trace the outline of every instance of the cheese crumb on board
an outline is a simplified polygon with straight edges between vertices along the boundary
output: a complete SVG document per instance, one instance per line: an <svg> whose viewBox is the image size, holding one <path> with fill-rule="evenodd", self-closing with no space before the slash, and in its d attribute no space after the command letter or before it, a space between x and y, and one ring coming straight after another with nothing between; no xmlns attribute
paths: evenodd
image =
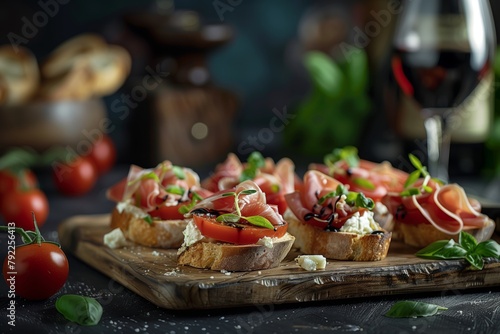
<svg viewBox="0 0 500 334"><path fill-rule="evenodd" d="M299 255L295 260L300 267L308 271L312 271L324 269L326 268L326 258L322 255Z"/></svg>
<svg viewBox="0 0 500 334"><path fill-rule="evenodd" d="M129 244L122 232L120 228L117 228L104 235L104 244L110 248L114 249L124 247L128 245Z"/></svg>

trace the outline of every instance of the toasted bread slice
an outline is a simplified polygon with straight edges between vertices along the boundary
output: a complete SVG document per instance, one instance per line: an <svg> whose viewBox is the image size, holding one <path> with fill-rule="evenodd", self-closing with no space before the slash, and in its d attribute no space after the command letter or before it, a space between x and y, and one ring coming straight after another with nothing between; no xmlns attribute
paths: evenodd
<svg viewBox="0 0 500 334"><path fill-rule="evenodd" d="M187 220L154 220L149 224L145 219L140 217L132 212L125 210L119 210L115 208L112 213L111 220L111 228L120 228L127 239L137 244L150 247L167 249L180 247L184 240L183 231L187 224Z"/></svg>
<svg viewBox="0 0 500 334"><path fill-rule="evenodd" d="M261 270L278 267L281 262L289 252L294 242L295 238L287 232L282 238L273 239L272 246L261 244L241 245L219 242L207 239L203 239L186 248L180 250L177 262L181 265L187 265L198 268L204 268L214 270L241 271L246 271Z"/></svg>
<svg viewBox="0 0 500 334"><path fill-rule="evenodd" d="M284 217L289 225L288 232L295 236L295 240L294 247L298 248L301 252L308 254L319 254L324 256L329 259L339 260L362 261L378 261L384 259L388 252L391 240L392 233L382 230L383 233L371 234L362 234L342 232L330 232L299 221L291 211L286 211Z"/></svg>
<svg viewBox="0 0 500 334"><path fill-rule="evenodd" d="M395 239L404 241L404 243L417 248L423 248L436 241L453 239L458 242L459 234L451 235L443 232L437 229L431 224L411 224L401 223L396 221L394 225L394 233ZM464 231L474 236L479 243L490 238L494 232L495 228L495 224L491 219L491 222L481 229L464 229Z"/></svg>

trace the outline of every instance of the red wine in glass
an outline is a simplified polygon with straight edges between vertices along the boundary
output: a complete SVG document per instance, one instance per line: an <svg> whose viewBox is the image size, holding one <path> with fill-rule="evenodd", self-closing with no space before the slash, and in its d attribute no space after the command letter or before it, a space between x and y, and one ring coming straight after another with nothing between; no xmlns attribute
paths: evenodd
<svg viewBox="0 0 500 334"><path fill-rule="evenodd" d="M450 118L491 71L491 63L496 43L488 0L409 0L402 2L402 12L396 27L391 64L392 74L400 90L419 105L427 134L428 159L431 175L447 180L448 157L450 134Z"/></svg>

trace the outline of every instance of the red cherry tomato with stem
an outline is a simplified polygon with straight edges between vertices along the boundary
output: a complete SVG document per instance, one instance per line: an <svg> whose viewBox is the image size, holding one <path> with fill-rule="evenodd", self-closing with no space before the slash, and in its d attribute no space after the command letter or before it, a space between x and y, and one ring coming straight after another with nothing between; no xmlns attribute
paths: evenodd
<svg viewBox="0 0 500 334"><path fill-rule="evenodd" d="M58 244L50 242L45 242L37 226L32 223L35 233L28 235L23 229L16 227L15 231L23 236L25 244L15 247L15 255L9 253L4 260L2 271L4 279L9 287L9 291L15 291L16 295L29 300L43 300L52 296L60 290L66 282L69 271L69 264L66 256ZM1 227L3 231L11 231L6 227Z"/></svg>

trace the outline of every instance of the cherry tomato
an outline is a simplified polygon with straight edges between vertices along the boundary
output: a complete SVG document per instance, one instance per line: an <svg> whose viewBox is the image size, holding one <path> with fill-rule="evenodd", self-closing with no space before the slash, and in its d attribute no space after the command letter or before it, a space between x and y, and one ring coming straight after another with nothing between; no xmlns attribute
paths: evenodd
<svg viewBox="0 0 500 334"><path fill-rule="evenodd" d="M34 213L37 219L38 226L41 227L47 219L49 211L49 204L46 196L39 188L34 188L27 190L17 189L0 198L0 211L2 215L7 222L14 222L16 226L27 230L34 230L33 219L32 213Z"/></svg>
<svg viewBox="0 0 500 334"><path fill-rule="evenodd" d="M152 217L156 217L161 219L164 220L175 220L184 219L184 215L179 212L180 207L186 203L182 203L177 205L171 206L167 206L163 205L156 209L149 212L149 213Z"/></svg>
<svg viewBox="0 0 500 334"><path fill-rule="evenodd" d="M62 193L69 196L79 196L84 194L91 190L97 181L98 175L97 169L91 160L87 157L80 156L70 163L65 164L61 163L55 165L53 171L53 176L54 182L58 190Z"/></svg>
<svg viewBox="0 0 500 334"><path fill-rule="evenodd" d="M18 173L20 174L16 174L8 170L0 170L0 196L21 188L26 189L36 188L38 185L38 181L35 175L30 169L24 169Z"/></svg>
<svg viewBox="0 0 500 334"><path fill-rule="evenodd" d="M103 135L100 139L95 142L91 151L88 156L93 161L97 168L99 174L103 174L111 169L115 163L117 154L115 146L111 138L107 135Z"/></svg>
<svg viewBox="0 0 500 334"><path fill-rule="evenodd" d="M3 276L8 286L15 288L15 294L23 298L30 300L42 300L50 297L60 290L66 281L68 276L69 270L68 260L64 253L58 245L46 242L42 242L19 246L15 248L15 258L6 257L3 264ZM15 274L8 274L11 272L15 272Z"/></svg>
<svg viewBox="0 0 500 334"><path fill-rule="evenodd" d="M288 226L286 223L282 225L277 226L273 229L252 226L252 225L242 228L234 227L217 222L215 219L203 216L193 215L194 221L201 233L206 237L212 238L221 241L236 244L255 244L260 239L264 237L279 238L286 234Z"/></svg>

